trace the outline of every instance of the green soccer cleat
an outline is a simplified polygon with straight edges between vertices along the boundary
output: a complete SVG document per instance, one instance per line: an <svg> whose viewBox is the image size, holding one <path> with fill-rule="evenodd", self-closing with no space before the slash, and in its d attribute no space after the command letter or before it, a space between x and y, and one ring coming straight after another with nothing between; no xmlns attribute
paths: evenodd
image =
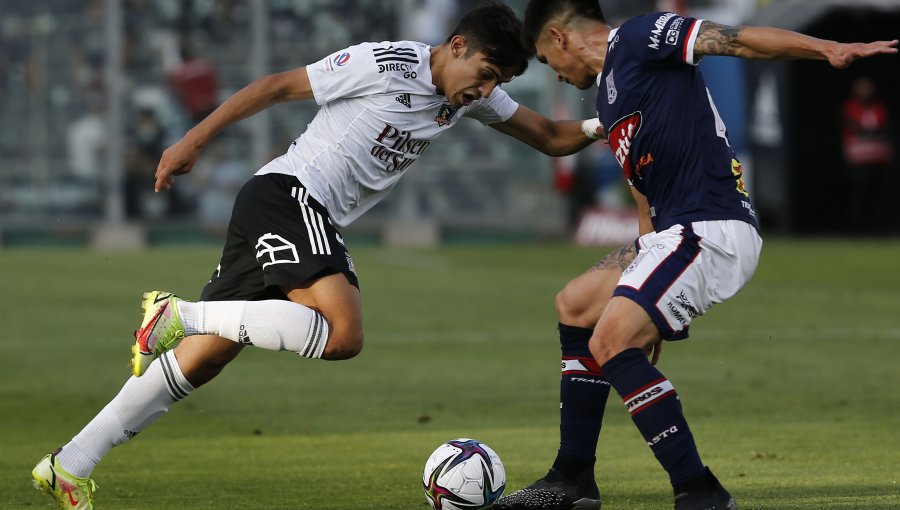
<svg viewBox="0 0 900 510"><path fill-rule="evenodd" d="M185 336L184 326L176 304L181 299L169 292L159 291L150 291L143 294L142 308L144 312L143 321L139 330L135 331L135 341L131 351L133 355L131 360L132 372L136 377L140 377L154 360L173 347L181 339Z"/></svg>
<svg viewBox="0 0 900 510"><path fill-rule="evenodd" d="M31 472L35 488L53 497L61 510L93 510L93 493L98 487L91 478L80 478L70 474L59 465L56 455L60 450L44 456Z"/></svg>

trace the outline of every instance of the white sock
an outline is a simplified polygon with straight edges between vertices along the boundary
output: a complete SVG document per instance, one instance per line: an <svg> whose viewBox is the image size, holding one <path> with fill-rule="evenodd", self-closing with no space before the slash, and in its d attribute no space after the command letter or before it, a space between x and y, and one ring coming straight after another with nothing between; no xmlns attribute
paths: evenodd
<svg viewBox="0 0 900 510"><path fill-rule="evenodd" d="M276 351L292 351L308 358L321 358L328 340L329 326L323 316L314 310L294 302L281 300L267 300L265 301L202 301L198 302L178 301L177 305L188 336L198 334L213 334L237 342Z"/></svg>
<svg viewBox="0 0 900 510"><path fill-rule="evenodd" d="M95 466L111 448L131 439L165 413L172 404L190 394L194 389L184 376L178 364L173 351L168 351L152 363L142 378L131 377L116 396L102 409L99 414L56 455L63 469L78 477L88 477Z"/></svg>

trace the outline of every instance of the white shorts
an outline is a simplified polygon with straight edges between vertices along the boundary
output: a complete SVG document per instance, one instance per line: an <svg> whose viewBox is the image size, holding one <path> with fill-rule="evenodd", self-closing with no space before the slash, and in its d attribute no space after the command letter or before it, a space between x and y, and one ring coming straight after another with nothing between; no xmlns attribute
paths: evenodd
<svg viewBox="0 0 900 510"><path fill-rule="evenodd" d="M623 296L635 301L647 312L659 330L663 339L674 340L686 338L691 321L696 317L702 315L714 305L732 297L747 283L757 267L762 241L754 226L739 220L716 220L673 226L665 231L649 233L637 239L636 246L638 253L634 261L624 270L613 296Z"/></svg>

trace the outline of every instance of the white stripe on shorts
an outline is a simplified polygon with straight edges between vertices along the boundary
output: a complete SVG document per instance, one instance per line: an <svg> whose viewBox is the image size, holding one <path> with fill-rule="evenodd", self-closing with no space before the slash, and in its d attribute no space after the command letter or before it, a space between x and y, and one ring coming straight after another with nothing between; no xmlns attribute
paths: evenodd
<svg viewBox="0 0 900 510"><path fill-rule="evenodd" d="M300 188L298 194L298 188L294 187L291 191L291 196L297 199L301 206L301 211L307 229L312 255L331 254L330 242L327 237L322 217L319 213L312 208L308 206L307 201L309 194L308 190Z"/></svg>

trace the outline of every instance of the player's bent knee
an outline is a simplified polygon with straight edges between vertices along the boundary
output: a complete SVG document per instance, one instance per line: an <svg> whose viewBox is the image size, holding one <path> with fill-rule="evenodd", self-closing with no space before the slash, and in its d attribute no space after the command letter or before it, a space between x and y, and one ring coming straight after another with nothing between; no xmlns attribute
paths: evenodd
<svg viewBox="0 0 900 510"><path fill-rule="evenodd" d="M583 287L572 281L565 288L556 295L556 309L559 322L570 326L586 328L593 328L599 319L608 301L608 297L601 292L586 293Z"/></svg>
<svg viewBox="0 0 900 510"><path fill-rule="evenodd" d="M586 304L583 299L580 299L579 293L572 288L574 284L570 283L558 293L557 292L555 303L557 314L560 322L570 325L578 325L574 323L580 322L580 321L586 310Z"/></svg>
<svg viewBox="0 0 900 510"><path fill-rule="evenodd" d="M350 359L358 355L362 350L364 343L364 339L361 332L357 334L343 334L331 335L325 348L322 355L322 359L329 360L343 360Z"/></svg>
<svg viewBox="0 0 900 510"><path fill-rule="evenodd" d="M605 364L607 362L618 353L616 348L609 342L604 340L602 337L595 334L589 341L589 349L596 362L601 365Z"/></svg>
<svg viewBox="0 0 900 510"><path fill-rule="evenodd" d="M200 335L185 338L175 350L177 359L181 369L187 379L196 388L216 377L241 351L244 345L210 335Z"/></svg>

